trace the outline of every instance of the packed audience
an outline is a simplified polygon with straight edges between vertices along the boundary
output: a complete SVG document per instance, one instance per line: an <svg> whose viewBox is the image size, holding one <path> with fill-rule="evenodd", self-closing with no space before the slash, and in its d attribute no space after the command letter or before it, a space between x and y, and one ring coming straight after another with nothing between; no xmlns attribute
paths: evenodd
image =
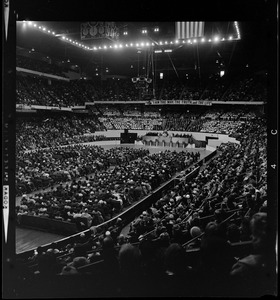
<svg viewBox="0 0 280 300"><path fill-rule="evenodd" d="M59 76L63 77L67 77L62 71L60 67L54 64L44 61L36 59L32 59L29 57L17 55L16 58L16 66L31 70Z"/></svg>
<svg viewBox="0 0 280 300"><path fill-rule="evenodd" d="M34 156L30 155L23 160L33 163L27 168L23 166L19 168L23 178L31 177L31 184L37 184L34 179L49 180L52 185L56 182L71 181L71 183L62 184L46 193L39 193L34 196L28 197L24 195L18 208L17 215L25 214L48 217L71 222L80 214L88 213L91 220L96 217L89 225L97 225L112 218L115 212L119 212L125 207L141 199L170 178L176 173L198 160L199 156L193 153L180 152L165 150L167 151L149 155L149 150L118 147L107 150L97 146L87 147L75 146L63 151L57 149L54 155L43 154ZM86 179L77 179L85 175ZM47 171L49 176L46 176Z"/></svg>
<svg viewBox="0 0 280 300"><path fill-rule="evenodd" d="M95 116L79 116L70 114L71 116L68 115L50 116L43 118L32 118L27 120L19 118L16 124L16 146L17 152L41 148L53 147L57 146L66 145L77 143L95 141L94 137L82 136L85 134L90 134L96 131L101 131L105 128L100 124Z"/></svg>
<svg viewBox="0 0 280 300"><path fill-rule="evenodd" d="M106 150L99 146L78 144L60 148L62 147L55 147L32 151L30 152L21 152L17 154L16 175L16 186L18 193L29 193L40 188L48 187L54 184L72 180L79 177L94 173L98 170L108 168L111 164L115 164L119 162L128 161L132 157L134 159L133 150L122 148L117 148ZM134 152L141 157L147 152L138 151L137 148Z"/></svg>
<svg viewBox="0 0 280 300"><path fill-rule="evenodd" d="M83 105L87 102L92 102L95 98L96 92L93 85L89 82L84 80L73 80L70 82L59 80L53 80L48 78L40 77L33 75L24 75L17 71L16 82L16 103L20 104L29 105L57 106L60 107L69 107Z"/></svg>
<svg viewBox="0 0 280 300"><path fill-rule="evenodd" d="M121 78L109 79L100 81L94 80L89 81L85 80L71 80L71 82L66 82L62 80L53 80L23 73L17 72L16 89L17 103L28 105L45 105L52 106L69 107L77 105L84 105L85 102L91 102L96 100L109 101L136 101L143 100L140 90L135 87L130 78L126 79ZM192 87L185 83L181 83L177 80L166 80L160 87L157 85L161 90L156 92L156 99L169 100L200 100L223 101L267 101L267 80L266 75L260 75L243 76L243 78L228 80L227 85L223 79L209 79L209 84L204 83L205 87ZM45 63L50 68L52 65ZM51 85L47 82L51 80ZM19 62L22 59L18 58Z"/></svg>
<svg viewBox="0 0 280 300"><path fill-rule="evenodd" d="M246 77L242 77L238 80L236 80L232 83L223 96L221 100L226 101L262 101L267 102L267 79L265 74L254 74L256 75Z"/></svg>
<svg viewBox="0 0 280 300"><path fill-rule="evenodd" d="M44 251L39 247L29 263L35 264L34 274L29 267L22 264L22 272L19 276L21 281L40 283L46 295L54 295L48 288L58 286L57 293L68 294L64 288L69 285L69 278L75 278L76 285L70 288L69 294L99 296L211 296L258 297L275 292L273 272L269 267L271 253L268 248L267 201L267 185L266 148L267 138L265 121L249 121L243 128L243 134L240 138L240 145L231 143L222 144L219 149L219 154L201 168L198 174L191 178L185 179L183 173L180 181L171 188L163 192L161 197L132 221L128 234L122 234L122 219L118 218L114 225L99 231L93 226L88 237L83 232L76 241L60 247L53 243ZM131 171L140 177L144 173L148 179L150 170L155 167L165 181L163 172L170 168L170 160L176 153L166 152L146 157L142 171L137 162L132 162L133 168L122 183L129 179L134 181ZM250 242L251 247L241 254L234 253L234 244ZM91 209L86 211L81 208L91 205L91 201L84 201L84 194L78 214L87 214ZM18 294L26 292L23 287L18 286ZM185 156L180 152L179 158L185 161ZM152 164L152 168L146 173L146 168ZM194 258L193 254L195 249L199 250ZM26 293L37 294L32 289ZM89 183L86 187L90 189L93 184ZM67 279L64 285L60 278ZM60 283L55 285L53 278ZM120 165L117 173L122 170Z"/></svg>
<svg viewBox="0 0 280 300"><path fill-rule="evenodd" d="M147 118L137 117L114 117L106 119L102 117L98 119L105 125L105 126L107 130L113 129L120 130L126 129L137 130L157 130L162 128L162 119Z"/></svg>
<svg viewBox="0 0 280 300"><path fill-rule="evenodd" d="M240 130L242 127L244 123L244 121L230 121L220 120L217 120L213 121L205 121L202 126L200 130L200 132L218 133L223 134L231 135L231 134L236 132Z"/></svg>

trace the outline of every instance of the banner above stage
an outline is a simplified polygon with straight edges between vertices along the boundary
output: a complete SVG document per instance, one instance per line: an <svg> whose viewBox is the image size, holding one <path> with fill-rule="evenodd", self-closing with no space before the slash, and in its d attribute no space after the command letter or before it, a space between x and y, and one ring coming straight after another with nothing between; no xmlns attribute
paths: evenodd
<svg viewBox="0 0 280 300"><path fill-rule="evenodd" d="M146 105L198 105L211 106L212 104L212 102L211 101L195 100L152 100L146 102Z"/></svg>

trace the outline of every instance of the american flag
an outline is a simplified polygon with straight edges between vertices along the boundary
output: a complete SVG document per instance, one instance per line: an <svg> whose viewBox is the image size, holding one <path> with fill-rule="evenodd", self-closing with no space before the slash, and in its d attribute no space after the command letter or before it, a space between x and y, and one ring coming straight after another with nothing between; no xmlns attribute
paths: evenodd
<svg viewBox="0 0 280 300"><path fill-rule="evenodd" d="M191 38L202 37L204 34L204 23L206 22L175 22L175 33L176 39L186 39Z"/></svg>

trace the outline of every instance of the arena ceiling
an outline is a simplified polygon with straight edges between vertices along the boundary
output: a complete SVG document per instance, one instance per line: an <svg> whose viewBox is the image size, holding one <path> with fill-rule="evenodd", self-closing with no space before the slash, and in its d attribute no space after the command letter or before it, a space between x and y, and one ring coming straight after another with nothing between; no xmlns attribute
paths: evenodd
<svg viewBox="0 0 280 300"><path fill-rule="evenodd" d="M19 8L16 43L17 47L27 49L33 55L37 52L64 62L68 61L72 64L79 66L82 71L93 72L99 68L108 69L108 74L116 74L134 76L147 66L148 49L144 47L130 47L123 49L112 49L93 51L89 51L65 41L62 37L77 41L90 48L113 44L109 39L81 40L81 23L90 21L76 16L75 21L62 21L52 20L53 15L46 13L47 7L42 6L46 16L45 20L41 20L31 13L25 17ZM239 21L238 24L241 35L241 40L192 45L173 45L169 47L163 44L163 49L171 48L173 53L164 53L154 54L153 59L158 70L166 69L172 72L176 70L184 70L189 73L195 72L199 69L203 73L216 73L223 66L229 70L238 69L248 66L255 68L267 68L268 54L267 43L268 33L268 26L266 22L253 20L254 21ZM139 41L139 46L142 41L154 42L175 40L175 22L166 21L152 22L116 21L115 23L119 30L119 43L128 43ZM231 35L237 35L233 20L229 21L205 21L205 35L213 37L217 35L227 38ZM37 28L30 26L23 26L23 20L36 22ZM45 33L37 29L39 26L44 27L55 33L55 35ZM149 33L144 36L140 33L143 28L147 29ZM160 29L156 34L153 30L156 26ZM124 35L124 31L128 31L128 35Z"/></svg>

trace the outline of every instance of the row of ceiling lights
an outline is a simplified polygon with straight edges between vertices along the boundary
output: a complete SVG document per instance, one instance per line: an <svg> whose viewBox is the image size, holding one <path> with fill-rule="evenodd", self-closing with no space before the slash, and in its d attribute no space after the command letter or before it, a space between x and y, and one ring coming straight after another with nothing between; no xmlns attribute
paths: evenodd
<svg viewBox="0 0 280 300"><path fill-rule="evenodd" d="M149 42L133 43L119 44L98 46L94 46L89 50L100 50L104 49L105 50L109 48L112 49L124 48L133 47L143 47L156 46L154 45L160 46L169 45L190 44L194 44L201 43L226 41L237 40L230 36L226 39L226 38L215 37L212 39L201 38L199 39L194 39L182 40L168 41L162 42L164 41L160 41L157 43L154 42L150 43ZM67 37L63 39L67 40ZM160 53L156 50L157 52L155 53Z"/></svg>
<svg viewBox="0 0 280 300"><path fill-rule="evenodd" d="M91 48L77 41L71 39L64 36L58 35L53 31L50 30L43 26L40 26L35 23L31 21L25 22L27 21L23 21L23 22L28 24L28 25L43 31L44 32L52 35L58 37L56 36L61 37L62 40L72 44L72 45L80 47L86 50L92 50L94 51L99 50L114 49L133 47L146 47L158 45L162 46L166 45L181 44L193 44L209 42L214 42L227 41L236 40L240 39L240 34L237 22L233 22L236 28L237 36L237 38L232 38L234 37L230 36L226 39L227 38L220 38L219 36L215 36L213 39L209 38L209 39L204 38L196 39L197 38L184 40L167 41L163 42L163 41L148 43L150 42L133 43L119 44L98 46L94 46ZM158 51L155 53L159 53Z"/></svg>

